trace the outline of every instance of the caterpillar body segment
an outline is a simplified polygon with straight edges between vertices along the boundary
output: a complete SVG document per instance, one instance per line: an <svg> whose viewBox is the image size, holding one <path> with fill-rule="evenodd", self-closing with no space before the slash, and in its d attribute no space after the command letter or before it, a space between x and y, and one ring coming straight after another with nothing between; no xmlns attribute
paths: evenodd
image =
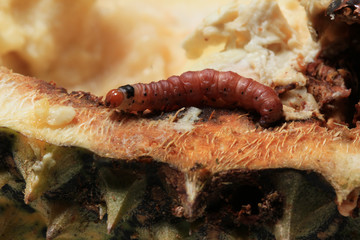
<svg viewBox="0 0 360 240"><path fill-rule="evenodd" d="M249 110L255 110L261 115L260 122L263 126L277 121L282 118L283 112L283 106L277 94L272 88L251 79L243 77L232 71L222 72L211 69L207 69L200 71L189 71L184 73L179 76L172 76L167 79L147 84L139 83L132 85L126 85L109 91L104 102L107 106L117 108L124 111L130 112L150 110L155 111L171 111L183 107L193 106L198 107L207 106L214 107L233 108L240 107Z"/></svg>

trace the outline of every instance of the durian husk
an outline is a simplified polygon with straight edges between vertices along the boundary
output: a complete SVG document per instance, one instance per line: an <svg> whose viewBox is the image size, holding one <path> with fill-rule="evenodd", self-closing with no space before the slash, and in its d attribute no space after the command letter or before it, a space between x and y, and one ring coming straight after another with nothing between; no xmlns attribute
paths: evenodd
<svg viewBox="0 0 360 240"><path fill-rule="evenodd" d="M0 100L1 108L0 125L3 131L8 131L17 136L13 141L12 152L15 164L6 165L16 173L14 177L3 177L3 186L8 185L15 189L24 188L24 202L40 212L47 229L46 233L47 239L63 239L58 236L76 237L76 233L86 221L91 229L90 235L112 236L114 228L127 229L126 220L129 212L136 211L136 207L143 198L146 184L140 172L130 174L107 169L101 171L93 176L95 185L102 197L87 200L93 204L86 205L83 200L76 200L75 204L50 198L62 187L68 180L73 179L86 164L77 159L83 159L84 152L94 160L94 166L87 169L101 169L101 161L121 164L142 163L153 165L162 164L158 175L165 183L165 189L180 204L172 212L183 220L180 227L198 220L205 215L205 207L200 200L219 185L233 183L227 176L272 170L291 169L315 173L329 183L336 196L331 196L325 212L319 210L319 216L333 216L335 203L340 213L344 216L352 215L357 206L360 170L357 164L359 157L359 128L351 128L337 123L327 124L314 120L294 122L280 122L275 127L264 128L256 123L256 115L243 112L239 110L234 111L206 108L202 109L190 108L160 115L154 114L134 115L120 112L115 109L105 107L101 98L84 92L68 92L64 89L38 79L17 74L5 68L0 69ZM178 227L168 228L166 222L153 224L151 229L140 227L137 231L137 235L146 240L156 229L164 227L170 236L178 236L182 234ZM290 200L288 199L284 209L285 213L283 220L278 222L273 231L276 236L286 236L279 230L290 225L286 218L293 210L286 210ZM221 235L226 233L215 229L207 228L207 234ZM24 179L24 186L10 182L17 178ZM60 176L66 172L65 166L72 166L64 181ZM86 209L96 208L96 217L84 210L84 204ZM322 233L327 237L336 231ZM293 189L283 187L281 181L276 185L285 189ZM108 179L117 179L121 182L118 184ZM342 221L338 220L334 224L338 227ZM94 224L94 218L99 219L100 223ZM292 194L283 189L283 195ZM236 236L237 232L228 237ZM291 176L284 181L290 181Z"/></svg>
<svg viewBox="0 0 360 240"><path fill-rule="evenodd" d="M289 168L314 171L324 176L336 190L338 203L341 204L353 190L360 186L360 169L356 164L360 157L359 127L350 129L347 126L335 123L331 126L323 127L320 122L312 121L282 123L272 128L263 128L255 124L246 113L214 110L210 115L200 114L198 121L182 123L179 119L186 118L175 112L159 117L140 117L122 113L104 106L100 98L84 92L73 92L69 94L65 90L43 81L13 73L5 68L0 69L0 103L2 107L2 114L0 118L0 125L17 131L26 136L60 146L74 146L87 149L102 157L127 160L139 160L147 158L170 165L183 172L187 172L199 163L208 171L213 174L218 172L236 169L252 170L282 168ZM52 109L58 109L63 106L69 107L73 119L55 124L49 123Z"/></svg>

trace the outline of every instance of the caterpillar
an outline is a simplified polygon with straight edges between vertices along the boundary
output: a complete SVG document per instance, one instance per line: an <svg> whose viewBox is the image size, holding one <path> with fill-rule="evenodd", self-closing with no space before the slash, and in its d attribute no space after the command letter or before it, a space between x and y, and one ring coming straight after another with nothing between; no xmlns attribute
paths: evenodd
<svg viewBox="0 0 360 240"><path fill-rule="evenodd" d="M148 110L157 111L172 111L184 107L192 106L199 107L204 106L228 108L233 108L240 107L249 110L255 110L261 115L260 124L266 126L282 118L283 108L282 104L277 94L272 88L251 79L243 77L234 72L229 71L223 72L211 69L206 69L199 71L189 71L184 73L179 76L172 76L167 79L147 84L138 83L133 85L125 85L109 91L106 96L105 101L106 106L119 109L128 112L136 112Z"/></svg>

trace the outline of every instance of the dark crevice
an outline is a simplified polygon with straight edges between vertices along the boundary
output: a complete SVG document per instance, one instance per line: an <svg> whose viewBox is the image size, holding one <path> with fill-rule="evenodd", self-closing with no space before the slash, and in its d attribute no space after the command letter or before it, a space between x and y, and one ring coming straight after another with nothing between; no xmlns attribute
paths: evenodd
<svg viewBox="0 0 360 240"><path fill-rule="evenodd" d="M346 26L346 31L350 34L339 42L335 42L323 48L315 60L306 66L305 74L308 78L307 88L309 93L313 94L320 107L320 112L324 114L326 120L332 118L336 121L344 123L350 127L355 127L356 121L360 120L359 113L360 108L355 106L359 102L360 92L360 86L359 82L360 76L360 49L359 45L360 29L358 24ZM347 92L349 89L351 92Z"/></svg>

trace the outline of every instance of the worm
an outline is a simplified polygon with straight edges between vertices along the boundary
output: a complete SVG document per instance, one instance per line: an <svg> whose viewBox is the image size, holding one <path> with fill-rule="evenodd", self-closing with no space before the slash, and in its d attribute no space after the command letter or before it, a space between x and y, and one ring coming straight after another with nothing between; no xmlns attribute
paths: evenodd
<svg viewBox="0 0 360 240"><path fill-rule="evenodd" d="M179 76L172 76L167 79L147 84L139 83L132 85L125 85L109 91L106 96L105 102L106 106L119 109L128 112L141 112L146 110L159 111L172 111L184 107L194 106L199 107L206 106L218 108L235 108L239 107L249 111L254 110L260 114L260 125L266 126L281 119L283 114L283 106L277 94L272 88L251 79L243 77L234 72L229 71L223 72L211 69L206 69L199 71L189 71L184 73Z"/></svg>

